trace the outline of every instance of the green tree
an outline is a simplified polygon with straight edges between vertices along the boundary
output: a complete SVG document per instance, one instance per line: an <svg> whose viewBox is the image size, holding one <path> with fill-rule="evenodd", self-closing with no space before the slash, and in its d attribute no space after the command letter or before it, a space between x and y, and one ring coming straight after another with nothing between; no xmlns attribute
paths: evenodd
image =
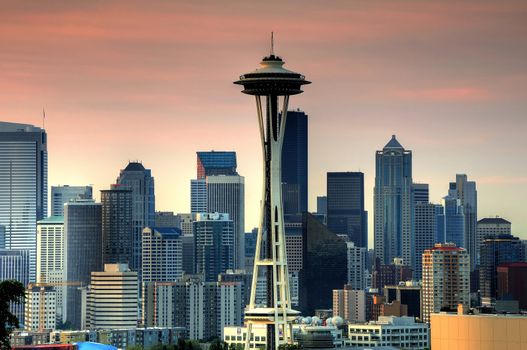
<svg viewBox="0 0 527 350"><path fill-rule="evenodd" d="M0 348L10 348L9 336L13 329L19 327L19 321L16 316L11 313L9 309L10 302L18 304L23 303L25 296L25 289L23 284L14 280L7 280L0 282Z"/></svg>

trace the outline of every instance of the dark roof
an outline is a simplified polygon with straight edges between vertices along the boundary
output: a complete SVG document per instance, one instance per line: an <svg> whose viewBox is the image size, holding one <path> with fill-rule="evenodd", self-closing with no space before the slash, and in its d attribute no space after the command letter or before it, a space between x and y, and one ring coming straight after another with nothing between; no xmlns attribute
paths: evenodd
<svg viewBox="0 0 527 350"><path fill-rule="evenodd" d="M164 236L177 236L175 237L182 235L182 230L176 227L153 227L152 229L154 233L155 232L159 233Z"/></svg>
<svg viewBox="0 0 527 350"><path fill-rule="evenodd" d="M396 135L392 135L392 137L390 141L384 146L385 150L387 148L392 148L403 149L403 147L398 141L396 138Z"/></svg>
<svg viewBox="0 0 527 350"><path fill-rule="evenodd" d="M504 219L499 217L494 217L496 218L484 218L478 221L478 224L511 224L510 222Z"/></svg>
<svg viewBox="0 0 527 350"><path fill-rule="evenodd" d="M125 169L123 170L128 171L145 171L145 169L143 165L141 163L137 162L129 162L129 163Z"/></svg>

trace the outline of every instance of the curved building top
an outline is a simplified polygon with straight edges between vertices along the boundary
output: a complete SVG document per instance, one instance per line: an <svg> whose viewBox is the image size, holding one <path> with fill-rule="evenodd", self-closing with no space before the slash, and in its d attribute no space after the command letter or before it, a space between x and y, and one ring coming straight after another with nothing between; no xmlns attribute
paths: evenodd
<svg viewBox="0 0 527 350"><path fill-rule="evenodd" d="M280 96L289 95L293 95L302 93L301 86L312 83L304 79L306 78L299 73L294 72L284 68L283 66L285 62L278 56L272 54L263 58L260 64L261 67L253 71L240 76L239 80L233 83L243 85L245 89L241 92L251 95L276 95Z"/></svg>

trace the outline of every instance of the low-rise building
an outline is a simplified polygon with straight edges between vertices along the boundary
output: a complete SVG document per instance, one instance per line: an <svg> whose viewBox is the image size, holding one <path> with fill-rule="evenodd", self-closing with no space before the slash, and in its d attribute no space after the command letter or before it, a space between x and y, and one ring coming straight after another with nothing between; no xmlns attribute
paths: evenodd
<svg viewBox="0 0 527 350"><path fill-rule="evenodd" d="M498 350L507 349L527 349L527 315L497 314L464 314L461 310L457 313L435 313L431 314L431 346L432 350L475 349Z"/></svg>
<svg viewBox="0 0 527 350"><path fill-rule="evenodd" d="M424 350L430 348L429 337L429 330L427 324L415 322L414 317L379 316L378 321L374 321L364 324L348 324L348 344L353 347L368 347L391 346L406 349Z"/></svg>

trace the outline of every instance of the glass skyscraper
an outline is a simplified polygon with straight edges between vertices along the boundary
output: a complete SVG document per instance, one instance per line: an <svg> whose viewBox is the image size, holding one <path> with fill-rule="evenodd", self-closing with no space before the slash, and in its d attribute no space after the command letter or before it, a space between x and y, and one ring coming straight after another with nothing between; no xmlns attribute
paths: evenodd
<svg viewBox="0 0 527 350"><path fill-rule="evenodd" d="M401 257L405 265L414 265L413 255L415 251L412 227L412 152L403 148L394 135L382 150L376 152L376 171L374 193L374 247L376 257L380 258L383 264L390 264L397 257Z"/></svg>
<svg viewBox="0 0 527 350"><path fill-rule="evenodd" d="M284 215L295 214L308 211L308 115L300 110L287 112L287 119L282 150L281 176L283 187L283 198Z"/></svg>
<svg viewBox="0 0 527 350"><path fill-rule="evenodd" d="M5 236L4 245L6 249L29 249L29 276L30 282L36 279L36 227L37 221L47 217L47 138L45 130L32 125L4 122L0 122L0 225L4 227Z"/></svg>
<svg viewBox="0 0 527 350"><path fill-rule="evenodd" d="M327 175L327 226L333 233L346 235L357 247L367 247L367 213L364 209L364 174L361 172L329 172Z"/></svg>
<svg viewBox="0 0 527 350"><path fill-rule="evenodd" d="M141 242L142 230L146 227L153 227L155 223L155 206L154 179L151 174L151 170L144 167L141 163L135 162L130 162L124 170L121 170L119 177L117 179L117 184L129 187L132 191L132 218L133 240L133 262L130 268L134 271L140 272L141 264Z"/></svg>
<svg viewBox="0 0 527 350"><path fill-rule="evenodd" d="M445 240L448 243L455 243L457 247L461 247L466 249L466 241L465 220L464 209L459 199L451 195L443 197L444 216Z"/></svg>
<svg viewBox="0 0 527 350"><path fill-rule="evenodd" d="M66 185L62 186L51 186L51 216L64 216L64 204L69 202L75 199L92 199L92 193L93 191L92 186L72 186Z"/></svg>
<svg viewBox="0 0 527 350"><path fill-rule="evenodd" d="M201 179L207 176L224 175L237 175L236 169L237 167L236 153L232 151L201 151L197 153L197 179Z"/></svg>

